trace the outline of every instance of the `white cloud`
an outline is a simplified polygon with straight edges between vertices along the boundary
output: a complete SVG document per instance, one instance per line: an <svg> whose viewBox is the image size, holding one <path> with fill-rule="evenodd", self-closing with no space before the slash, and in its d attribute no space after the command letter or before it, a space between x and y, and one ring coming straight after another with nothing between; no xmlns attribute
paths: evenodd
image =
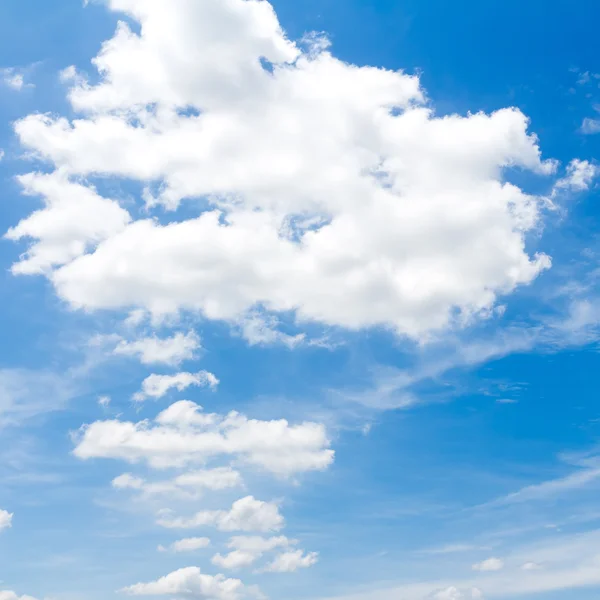
<svg viewBox="0 0 600 600"><path fill-rule="evenodd" d="M153 423L146 421L135 423L116 420L98 421L82 428L76 438L75 455L82 459L97 458L121 459L131 463L145 461L155 468L178 466L182 467L191 463L204 463L207 459L221 456L232 456L243 462L283 476L316 470L324 470L333 462L334 452L330 449L325 427L317 423L307 422L297 425L291 425L285 420L271 421L251 420L236 412L225 415L203 413L201 407L191 402L183 401L174 404L159 414Z"/></svg>
<svg viewBox="0 0 600 600"><path fill-rule="evenodd" d="M555 183L554 190L554 195L560 190L568 190L581 191L588 190L593 181L600 173L600 168L586 160L574 159L568 164L566 176Z"/></svg>
<svg viewBox="0 0 600 600"><path fill-rule="evenodd" d="M475 564L472 566L472 570L486 572L499 571L504 568L504 563L501 559L495 558L490 558L480 563Z"/></svg>
<svg viewBox="0 0 600 600"><path fill-rule="evenodd" d="M174 529L188 529L206 526L213 526L221 531L230 532L236 531L253 532L265 532L278 531L284 527L284 520L276 504L257 500L252 495L235 501L229 511L221 510L200 511L190 518L174 518L169 514L160 516L157 523L164 527Z"/></svg>
<svg viewBox="0 0 600 600"><path fill-rule="evenodd" d="M218 468L187 472L165 481L154 481L150 482L144 479L127 473L119 476L112 481L112 486L117 489L138 491L145 496L163 495L190 498L199 498L206 490L217 491L238 487L243 483L240 473L228 467Z"/></svg>
<svg viewBox="0 0 600 600"><path fill-rule="evenodd" d="M2 149L0 149L0 161L2 161L5 155L5 151Z"/></svg>
<svg viewBox="0 0 600 600"><path fill-rule="evenodd" d="M110 405L112 399L108 396L100 396L98 399L98 403L101 407L106 408Z"/></svg>
<svg viewBox="0 0 600 600"><path fill-rule="evenodd" d="M242 582L236 579L227 579L222 575L212 576L204 574L196 566L177 570L155 581L147 583L140 583L126 587L121 591L130 595L140 595L153 596L168 595L173 597L196 598L200 600L237 600L242 597L244 589Z"/></svg>
<svg viewBox="0 0 600 600"><path fill-rule="evenodd" d="M159 551L169 551L175 553L181 553L192 552L209 547L211 543L210 539L206 537L195 537L193 538L185 538L174 542L167 548L161 546L157 547Z"/></svg>
<svg viewBox="0 0 600 600"><path fill-rule="evenodd" d="M581 131L583 134L590 135L600 133L600 119L585 118L582 124Z"/></svg>
<svg viewBox="0 0 600 600"><path fill-rule="evenodd" d="M139 339L131 342L125 340L121 340L114 350L114 354L128 356L133 356L138 357L141 363L146 365L159 364L164 364L174 366L180 365L183 361L193 359L198 348L200 348L200 340L197 334L193 331L186 334L178 332L171 337L162 339L155 336Z"/></svg>
<svg viewBox="0 0 600 600"><path fill-rule="evenodd" d="M228 544L228 548L233 550L226 555L216 554L212 559L212 563L224 569L233 570L251 566L267 552L280 548L289 546L298 543L294 540L290 540L284 536L266 538L258 536L239 536L232 537Z"/></svg>
<svg viewBox="0 0 600 600"><path fill-rule="evenodd" d="M24 87L34 87L33 84L26 84L24 71L17 68L10 67L0 69L0 76L4 84L15 91L22 91Z"/></svg>
<svg viewBox="0 0 600 600"><path fill-rule="evenodd" d="M521 567L522 570L527 571L534 571L542 569L542 567L540 564L533 562L525 562Z"/></svg>
<svg viewBox="0 0 600 600"><path fill-rule="evenodd" d="M13 591L4 591L0 590L0 600L36 600L33 596L24 595L20 596Z"/></svg>
<svg viewBox="0 0 600 600"><path fill-rule="evenodd" d="M600 479L600 468L588 468L586 469L581 469L564 477L543 482L525 487L517 491L495 500L487 504L487 506L498 506L538 500L544 500L582 488Z"/></svg>
<svg viewBox="0 0 600 600"><path fill-rule="evenodd" d="M168 9L158 0L114 0L108 5L142 24L139 36L123 23L94 60L101 77L97 85L87 84L73 72L69 99L82 116L75 120L32 114L15 125L22 144L70 176L126 177L162 191L156 196L145 194L150 208L157 202L174 209L183 198L205 197L210 207L196 218L165 224L152 219L139 220L49 274L60 296L74 306L90 309L140 307L159 315L187 309L237 324L259 306L271 313L295 312L298 319L351 328L383 325L422 340L429 333L489 315L499 297L532 280L551 263L545 254L530 256L525 248L528 234L539 229L543 201L504 181L504 168L517 167L548 175L555 163L542 161L536 137L528 133L528 120L518 109L507 109L493 113L438 117L427 105L417 77L376 68L351 65L334 58L322 38L314 39L304 51L286 37L269 2L173 0ZM274 334L256 327L248 329L250 339L273 338ZM271 69L262 68L261 58L271 62Z"/></svg>
<svg viewBox="0 0 600 600"><path fill-rule="evenodd" d="M455 587L452 586L436 592L429 597L433 600L479 600L483 598L483 595L479 589L475 588L468 591L462 591Z"/></svg>
<svg viewBox="0 0 600 600"><path fill-rule="evenodd" d="M147 377L142 383L142 390L136 393L133 397L135 401L142 402L149 398L159 399L166 395L173 388L182 391L192 386L216 388L220 382L215 375L206 371L201 371L197 373L180 372L174 375L163 375L153 374Z"/></svg>
<svg viewBox="0 0 600 600"><path fill-rule="evenodd" d="M46 272L52 268L69 262L100 242L123 230L130 220L129 214L115 201L100 197L95 189L85 185L69 181L65 175L59 172L48 175L37 173L32 173L17 177L26 194L40 196L44 199L45 207L36 211L8 231L5 237L11 240L30 238L37 240L12 268L14 273L25 274L37 274Z"/></svg>
<svg viewBox="0 0 600 600"><path fill-rule="evenodd" d="M302 568L307 568L312 566L318 562L318 554L315 552L305 553L301 550L292 550L279 555L262 570L263 572L282 573L294 572Z"/></svg>
<svg viewBox="0 0 600 600"><path fill-rule="evenodd" d="M305 339L305 335L301 334L293 336L285 334L277 329L278 323L277 318L262 315L255 313L250 313L242 318L240 322L240 327L243 337L251 346L260 345L268 345L281 344L293 348L302 343Z"/></svg>
<svg viewBox="0 0 600 600"><path fill-rule="evenodd" d="M10 528L12 525L13 514L6 511L7 510L1 510L0 508L0 532L4 529Z"/></svg>

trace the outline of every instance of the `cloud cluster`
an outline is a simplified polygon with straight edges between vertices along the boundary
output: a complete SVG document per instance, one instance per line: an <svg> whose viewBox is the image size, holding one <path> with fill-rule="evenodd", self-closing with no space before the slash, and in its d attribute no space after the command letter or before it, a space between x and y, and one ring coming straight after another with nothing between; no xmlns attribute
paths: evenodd
<svg viewBox="0 0 600 600"><path fill-rule="evenodd" d="M207 510L198 512L190 518L173 517L169 512L160 515L157 523L165 528L176 529L189 529L209 526L225 532L241 531L246 532L267 532L278 531L284 527L284 517L280 514L278 504L256 500L252 495L233 502L230 510Z"/></svg>
<svg viewBox="0 0 600 600"><path fill-rule="evenodd" d="M62 298L74 306L89 309L142 307L157 315L191 309L209 318L241 322L258 307L270 314L293 311L298 319L351 328L383 325L416 338L490 314L498 297L532 281L551 261L543 254L530 255L526 248L529 233L540 228L542 200L505 181L504 170L518 167L544 176L554 172L555 162L542 160L536 137L528 132L528 119L517 109L508 108L489 114L437 116L426 100L418 78L399 71L348 64L332 56L326 40L314 36L300 45L287 38L269 2L236 0L175 0L167 7L159 0L111 0L108 6L140 24L139 34L123 21L93 61L101 79L92 85L72 68L65 72L71 104L81 115L75 120L33 113L14 126L22 144L57 170L53 175L25 175L26 190L44 180L83 197L81 231L61 231L62 216L76 209L69 203L58 207L46 189L36 186L48 207L17 225L9 234L12 239L31 238L34 242L14 272L47 274ZM143 199L150 211L158 204L174 211L185 200L188 218L134 220L113 201L102 198L83 181L85 177L123 178L141 183L146 189ZM254 329L246 336L260 340L265 334ZM30 221L36 214L43 224L37 227Z"/></svg>
<svg viewBox="0 0 600 600"><path fill-rule="evenodd" d="M231 458L281 476L289 476L305 472L326 469L333 462L334 456L324 425L311 422L292 425L285 420L262 421L250 419L236 412L223 415L204 413L199 405L188 401L182 401L174 404L159 414L153 422L143 421L137 423L117 420L98 421L83 427L75 437L76 443L74 454L81 459L102 458L120 459L131 463L146 462L154 468L181 467L219 457Z"/></svg>
<svg viewBox="0 0 600 600"><path fill-rule="evenodd" d="M127 587L120 591L130 595L139 596L158 596L167 595L173 597L196 598L200 600L237 600L243 596L244 586L240 580L234 579L228 579L221 575L213 576L202 573L198 567L190 567L177 570L155 581L147 583L138 583Z"/></svg>

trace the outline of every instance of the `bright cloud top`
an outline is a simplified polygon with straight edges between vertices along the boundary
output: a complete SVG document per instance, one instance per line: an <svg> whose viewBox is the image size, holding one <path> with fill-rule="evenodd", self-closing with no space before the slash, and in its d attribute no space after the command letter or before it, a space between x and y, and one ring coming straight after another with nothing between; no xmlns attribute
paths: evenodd
<svg viewBox="0 0 600 600"><path fill-rule="evenodd" d="M539 230L543 200L505 181L504 170L518 167L542 175L552 174L555 162L542 160L536 137L528 133L528 119L516 108L489 113L438 117L427 104L418 78L398 71L351 65L337 59L328 50L328 41L316 36L297 44L286 37L269 2L254 0L109 0L109 7L137 21L142 29L138 35L124 21L93 61L100 74L99 84L89 84L71 67L62 78L72 81L68 99L81 116L71 122L65 118L33 114L15 124L22 144L56 169L55 174L30 174L23 181L26 190L43 196L46 206L8 232L12 239L30 238L35 240L15 270L17 273L46 273L62 297L74 306L89 309L145 308L155 314L197 311L208 318L238 322L259 306L272 313L294 311L298 319L357 329L380 324L415 338L489 314L498 297L528 283L551 264L543 253L531 256L525 247L529 232ZM146 218L134 220L112 200L101 198L80 179L91 176L139 181L146 189L144 199L150 210L159 203L174 211L184 199L195 216L168 223ZM84 198L80 205L95 222L83 219L79 230L65 231L63 215L76 209L67 201L53 201L55 190L32 183L46 180ZM84 209L84 203L97 205L97 212Z"/></svg>
<svg viewBox="0 0 600 600"><path fill-rule="evenodd" d="M325 469L333 462L334 452L329 447L330 443L324 425L308 422L292 426L285 420L270 421L252 420L236 412L223 415L202 412L202 408L193 402L182 401L174 404L159 414L153 422L143 421L136 423L116 420L98 421L82 428L76 439L75 455L81 459L100 458L120 459L131 463L146 462L154 468L180 467L195 463L200 463L222 456L237 459L243 463L261 468L277 475L288 476L305 472Z"/></svg>

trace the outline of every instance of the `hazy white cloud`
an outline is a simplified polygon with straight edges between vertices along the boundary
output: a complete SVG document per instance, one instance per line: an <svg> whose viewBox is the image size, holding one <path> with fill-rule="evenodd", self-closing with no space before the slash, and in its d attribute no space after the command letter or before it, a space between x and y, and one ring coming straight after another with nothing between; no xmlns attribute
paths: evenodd
<svg viewBox="0 0 600 600"><path fill-rule="evenodd" d="M168 338L148 337L132 341L121 340L114 350L113 354L138 357L141 363L146 365L163 364L174 366L180 365L183 361L193 359L200 346L200 337L193 331L186 334L179 332Z"/></svg>
<svg viewBox="0 0 600 600"><path fill-rule="evenodd" d="M504 563L501 559L495 558L490 558L478 563L473 565L472 569L476 571L488 572L495 571L501 571L504 567Z"/></svg>
<svg viewBox="0 0 600 600"><path fill-rule="evenodd" d="M305 553L301 550L290 550L279 555L262 569L262 572L281 573L296 572L298 569L311 567L318 562L318 554L315 552Z"/></svg>
<svg viewBox="0 0 600 600"><path fill-rule="evenodd" d="M148 481L142 478L127 474L120 475L112 481L112 486L117 489L138 491L145 496L154 496L158 495L189 498L197 498L207 491L216 491L238 487L243 483L240 473L228 467L221 468L208 469L186 472L168 480L156 481Z"/></svg>
<svg viewBox="0 0 600 600"><path fill-rule="evenodd" d="M220 382L215 375L206 371L201 371L197 373L181 372L174 375L163 375L153 374L147 377L142 383L142 390L134 395L134 401L143 402L149 398L158 399L163 397L172 389L182 391L191 386L216 388Z"/></svg>
<svg viewBox="0 0 600 600"><path fill-rule="evenodd" d="M590 135L600 133L600 119L585 118L582 124L581 131L583 134Z"/></svg>
<svg viewBox="0 0 600 600"><path fill-rule="evenodd" d="M517 491L488 503L488 506L497 506L532 501L540 501L553 498L561 494L568 493L586 486L600 479L600 468L588 468L586 469L581 469L564 477L546 481L525 487Z"/></svg>
<svg viewBox="0 0 600 600"><path fill-rule="evenodd" d="M25 87L35 87L30 83L26 83L25 78L25 71L14 67L0 69L0 76L5 85L15 91L21 91Z"/></svg>
<svg viewBox="0 0 600 600"><path fill-rule="evenodd" d="M13 591L4 590L6 591L0 590L0 600L37 600L34 597L26 595L19 596L18 594Z"/></svg>
<svg viewBox="0 0 600 600"><path fill-rule="evenodd" d="M162 514L156 522L163 527L174 529L190 529L199 527L210 526L214 527L221 531L230 532L236 531L251 532L265 532L278 531L284 527L284 517L279 513L279 508L276 504L257 500L251 496L235 501L230 510L217 510L201 511L189 518L174 517L170 514Z"/></svg>
<svg viewBox="0 0 600 600"><path fill-rule="evenodd" d="M286 547L298 543L294 540L291 540L284 536L266 538L258 536L239 536L232 537L227 546L232 550L226 555L216 554L212 559L212 563L219 567L229 570L235 570L253 565L258 560L266 553L274 550L278 548Z"/></svg>
<svg viewBox="0 0 600 600"><path fill-rule="evenodd" d="M180 467L195 463L204 463L207 459L221 456L230 457L279 475L292 475L309 471L326 469L333 461L334 455L324 426L313 421L291 426L286 420L270 421L253 420L234 412L224 415L204 413L201 407L192 402L182 401L174 404L159 414L153 423L142 421L137 423L115 420L99 421L83 427L75 437L76 445L74 452L79 458L112 458L134 463L145 461L155 468Z"/></svg>
<svg viewBox="0 0 600 600"><path fill-rule="evenodd" d="M70 101L81 116L74 120L33 113L16 124L16 132L23 145L70 177L125 177L148 185L144 199L150 211L158 203L172 209L187 198L205 197L210 206L196 217L164 224L150 218L135 221L65 262L53 262L49 275L60 296L74 306L89 309L139 307L159 316L187 309L239 325L250 342L295 344L301 339L280 334L268 321L255 322L256 307L271 315L293 312L298 319L351 328L383 325L422 340L432 331L461 325L490 314L498 298L531 281L551 263L543 253L531 256L525 250L528 234L539 229L544 201L505 181L503 174L506 167L524 168L540 175L552 174L556 163L542 160L536 137L528 132L528 119L517 109L439 118L427 104L418 78L402 72L348 64L333 57L326 38L313 36L298 45L286 37L269 2L175 0L166 7L156 0L114 0L108 5L142 25L138 35L124 21L94 60L101 79L93 86L70 68ZM16 271L34 272L17 263Z"/></svg>
<svg viewBox="0 0 600 600"><path fill-rule="evenodd" d="M542 567L540 564L533 562L525 562L521 567L522 570L527 571L534 571L542 569Z"/></svg>
<svg viewBox="0 0 600 600"><path fill-rule="evenodd" d="M130 595L153 596L167 595L172 597L195 598L202 600L237 600L242 597L244 589L242 582L236 579L228 579L221 575L213 576L203 574L198 567L190 567L177 570L155 581L147 583L138 583L120 590Z"/></svg>
<svg viewBox="0 0 600 600"><path fill-rule="evenodd" d="M4 529L10 528L12 524L13 514L8 512L8 511L0 509L0 532Z"/></svg>
<svg viewBox="0 0 600 600"><path fill-rule="evenodd" d="M174 542L167 547L161 546L157 547L159 551L164 552L182 553L191 552L209 547L211 543L210 539L206 537L196 537L192 538L185 538Z"/></svg>

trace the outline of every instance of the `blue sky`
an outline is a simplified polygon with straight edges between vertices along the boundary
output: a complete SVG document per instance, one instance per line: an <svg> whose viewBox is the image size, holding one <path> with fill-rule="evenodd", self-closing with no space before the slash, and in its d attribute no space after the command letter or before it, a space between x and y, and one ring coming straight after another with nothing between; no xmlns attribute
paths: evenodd
<svg viewBox="0 0 600 600"><path fill-rule="evenodd" d="M0 5L0 178L2 189L0 260L0 600L71 600L134 596L226 600L451 600L596 598L600 587L599 432L596 374L600 331L599 242L600 63L594 35L600 9L594 2L510 2L377 1L126 0L41 2L8 0Z"/></svg>

